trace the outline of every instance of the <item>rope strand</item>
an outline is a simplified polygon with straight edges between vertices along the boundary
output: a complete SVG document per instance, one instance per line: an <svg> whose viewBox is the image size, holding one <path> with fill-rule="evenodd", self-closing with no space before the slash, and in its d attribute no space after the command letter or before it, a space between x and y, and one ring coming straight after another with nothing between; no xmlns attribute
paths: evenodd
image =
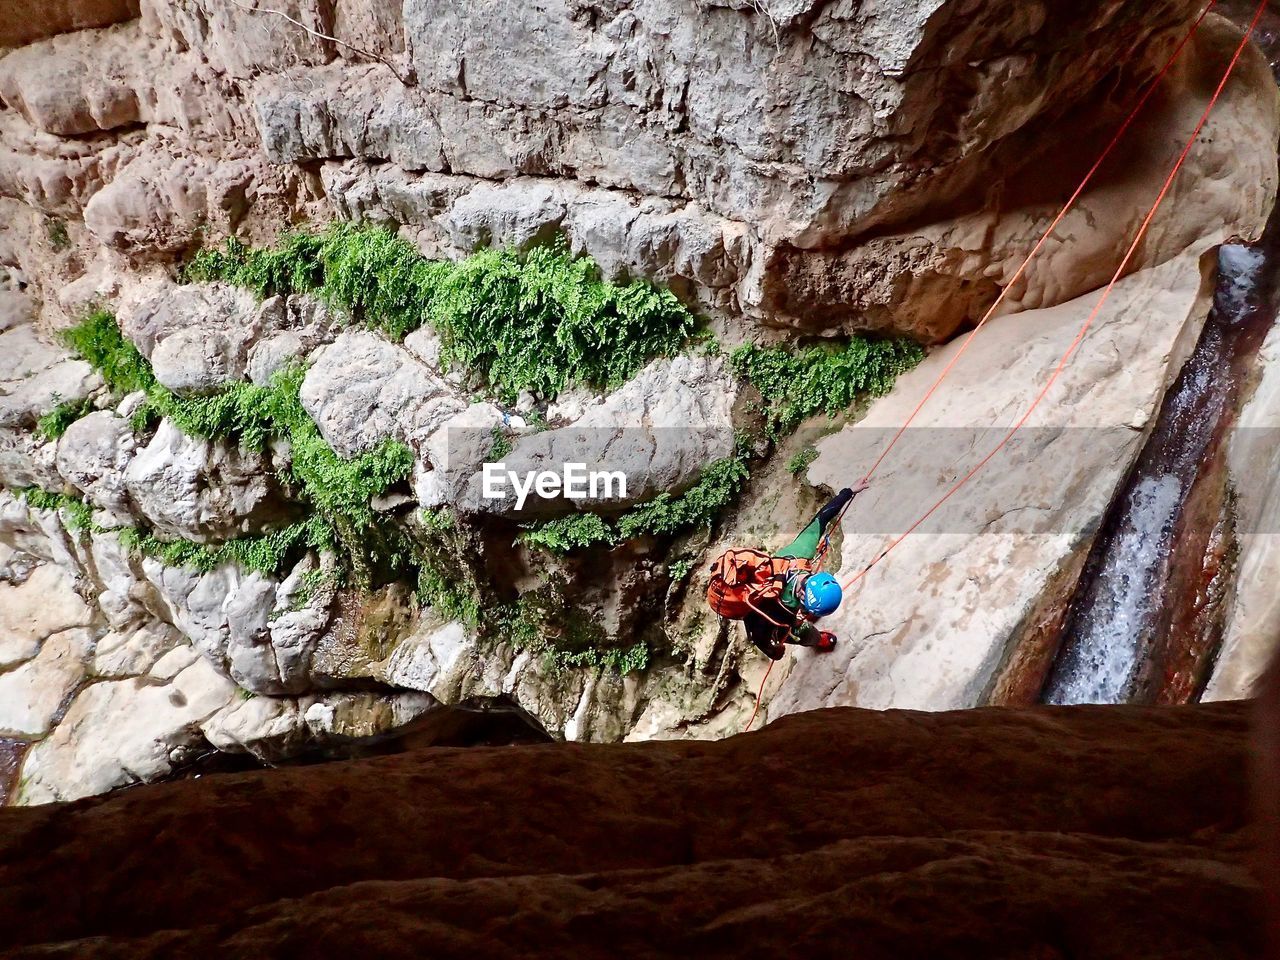
<svg viewBox="0 0 1280 960"><path fill-rule="evenodd" d="M1138 249L1225 88L1266 8L1267 0L1260 0L1251 24L1241 39L1216 89L1142 223L1134 239L1101 296L1042 388L1027 409L996 446L902 534L895 539L878 556L842 585L846 589L858 581L932 515L1002 450L1027 421L1055 383L1105 305Z"/></svg>
<svg viewBox="0 0 1280 960"><path fill-rule="evenodd" d="M1001 451L1028 420L1056 382L1102 309L1133 258L1218 101L1265 11L1268 0L1260 0L1250 25L1242 38L1217 87L1122 260L1102 294L1045 384L1027 409L996 446L907 529L856 574L841 585L846 590L862 578L932 515ZM995 314L1028 266L1082 195L1091 181L1127 132L1215 5L1217 0L1209 1L1078 186L972 331L968 333L956 352L862 479L869 480L946 378L978 333ZM744 732L751 730L760 708L764 688L775 662L771 660L757 692L755 706ZM829 529L838 526L850 504L846 504ZM829 534L823 548L829 545Z"/></svg>
<svg viewBox="0 0 1280 960"><path fill-rule="evenodd" d="M1176 62L1218 0L1210 0L1181 40L1078 186L1009 280L975 327L963 340L960 347L863 477L866 481L873 475L946 378L982 328L991 319L1053 233L1073 208L1100 169L1138 117L1155 91Z"/></svg>

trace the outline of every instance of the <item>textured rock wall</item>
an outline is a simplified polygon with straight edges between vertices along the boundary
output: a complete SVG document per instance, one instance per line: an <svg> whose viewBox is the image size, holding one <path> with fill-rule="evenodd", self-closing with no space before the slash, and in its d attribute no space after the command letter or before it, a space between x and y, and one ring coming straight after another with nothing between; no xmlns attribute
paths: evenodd
<svg viewBox="0 0 1280 960"><path fill-rule="evenodd" d="M784 542L819 498L782 465L830 426L813 422L787 443L718 528L680 541L678 578L663 547L647 539L555 560L515 545L506 505L483 512L447 481L488 456L491 430L521 429L539 413L552 429L518 440L512 458L537 462L590 434L602 448L633 442L642 475L630 499L688 487L708 463L728 454L750 400L721 359L696 351L652 363L614 393L574 391L542 410L478 397L463 375L441 368L439 339L424 327L397 344L307 295L255 298L225 285L175 283L180 258L231 233L261 243L296 225L363 219L393 227L429 256L456 257L491 243L527 247L563 236L612 278L651 277L709 317L724 341L802 331L896 331L941 341L990 303L1186 21L1191 2L1081 4L841 2L438 3L433 0L290 0L275 7L362 52L229 0L142 0L140 5L52 3L0 62L0 582L16 623L0 639L0 735L33 742L22 763L22 801L75 797L170 774L208 748L268 758L424 725L442 704L506 701L558 736L584 740L725 735L745 724L766 661L703 611L701 561L732 541ZM203 572L130 551L121 524L208 545L271 531L296 518L296 504L276 473L290 452L278 444L259 452L183 434L170 419L141 432L129 421L143 398L110 396L96 373L51 336L94 304L108 304L163 386L187 398L269 377L291 360L309 363L299 399L326 443L343 458L401 441L414 459L410 480L373 504L383 514L446 506L469 512L482 531L455 560L460 580L482 571L511 594L568 583L548 598L615 639L659 637L681 652L640 673L556 666L508 636L482 643L465 625L418 606L405 583L362 596L328 581L334 558L311 555L274 576L225 563ZM1089 524L1127 468L1148 417L1203 318L1201 254L1232 232L1255 232L1274 199L1278 103L1261 58L1250 52L1099 330L1083 351L1047 426L1122 427L1113 442L1084 451L1088 483L1015 481L968 505L966 519L1000 525L995 493L1052 501L1063 525ZM824 704L969 706L983 699L1031 610L1081 547L1078 536L924 538L864 584L837 626L846 643L821 663L802 652L771 680L772 714ZM1007 413L1091 304L1084 295L1106 280L1238 36L1214 19L1137 129L1015 290L930 423L987 426ZM807 479L838 488L868 463L873 444L855 430L827 440ZM923 498L935 478L907 456L850 520ZM953 347L944 348L869 413L864 434L897 423ZM70 510L34 508L13 493L30 485L83 498L94 524L86 530ZM54 442L35 434L37 419L67 401L93 408ZM868 538L847 535L841 551L846 571L871 550Z"/></svg>
<svg viewBox="0 0 1280 960"><path fill-rule="evenodd" d="M192 243L194 231L269 231L307 214L373 217L408 226L424 246L454 253L491 240L525 243L561 230L610 269L667 281L717 315L829 328L913 329L942 336L995 295L986 257L965 257L966 241L919 229L943 211L988 215L1006 205L1000 185L1048 142L1056 123L1090 134L1129 98L1194 4L1167 0L1138 9L1109 0L1067 10L1015 3L984 6L978 13L959 3L796 3L770 17L749 4L605 3L558 2L529 8L494 0L482 4L298 2L287 7L299 21L387 59L395 68L228 0L142 3L141 18L105 30L70 33L17 50L0 65L0 94L6 104L2 190L45 214L83 218L92 243L150 260ZM1058 157L1017 190L1053 196L1073 171ZM905 287L929 290L928 310L913 301L899 317ZM1066 296L1094 287L1098 278L1080 274Z"/></svg>

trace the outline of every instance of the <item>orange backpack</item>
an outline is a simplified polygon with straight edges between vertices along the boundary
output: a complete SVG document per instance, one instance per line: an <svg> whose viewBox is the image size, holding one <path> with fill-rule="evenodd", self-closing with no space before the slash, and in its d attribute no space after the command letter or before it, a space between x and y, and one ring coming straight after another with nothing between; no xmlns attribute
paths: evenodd
<svg viewBox="0 0 1280 960"><path fill-rule="evenodd" d="M807 559L774 557L759 550L731 548L718 557L710 566L711 577L707 592L707 602L718 615L731 619L741 619L763 601L773 600L781 595L786 574L793 570L812 571L814 564Z"/></svg>

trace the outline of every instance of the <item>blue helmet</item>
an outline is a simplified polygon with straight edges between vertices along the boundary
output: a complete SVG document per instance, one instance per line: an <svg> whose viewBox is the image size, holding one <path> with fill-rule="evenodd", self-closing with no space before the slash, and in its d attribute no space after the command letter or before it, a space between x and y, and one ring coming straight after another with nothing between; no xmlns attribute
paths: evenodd
<svg viewBox="0 0 1280 960"><path fill-rule="evenodd" d="M803 584L801 602L805 611L815 617L824 617L835 611L840 605L842 598L842 589L835 577L828 573L822 572L810 575Z"/></svg>

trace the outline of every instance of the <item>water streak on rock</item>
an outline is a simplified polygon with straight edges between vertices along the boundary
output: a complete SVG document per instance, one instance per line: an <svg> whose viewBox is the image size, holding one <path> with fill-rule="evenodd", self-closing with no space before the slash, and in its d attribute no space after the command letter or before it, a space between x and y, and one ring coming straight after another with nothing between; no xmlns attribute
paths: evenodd
<svg viewBox="0 0 1280 960"><path fill-rule="evenodd" d="M1276 316L1277 244L1276 217L1256 244L1230 243L1220 247L1218 283L1212 309L1197 346L1166 397L1157 422L1140 457L1103 524L1073 601L1056 661L1042 696L1048 703L1186 702L1202 690L1221 633L1219 572L1230 551L1230 513L1225 487L1224 442L1255 355Z"/></svg>

